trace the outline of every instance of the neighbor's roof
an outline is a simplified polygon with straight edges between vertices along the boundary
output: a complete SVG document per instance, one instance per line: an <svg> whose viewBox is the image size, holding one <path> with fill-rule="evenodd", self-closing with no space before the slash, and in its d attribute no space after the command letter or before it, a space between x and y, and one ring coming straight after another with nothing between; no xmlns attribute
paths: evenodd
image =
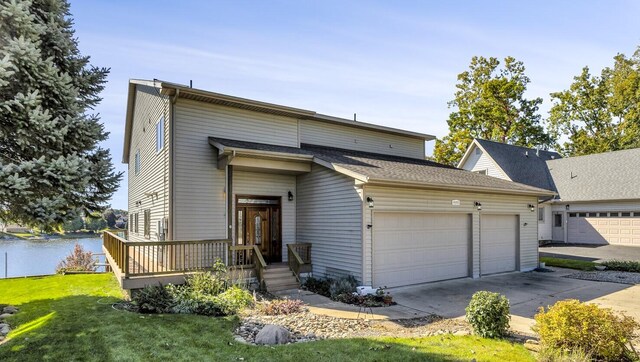
<svg viewBox="0 0 640 362"><path fill-rule="evenodd" d="M129 84L123 156L123 162L127 163L129 158L131 134L133 119L136 86L140 85L152 87L159 89L162 95L193 100L259 112L302 119L307 119L321 122L338 124L347 126L372 130L421 139L427 141L435 139L433 135L415 132L358 121L320 114L313 111L237 97L189 87L185 85L158 80L148 80L130 79Z"/></svg>
<svg viewBox="0 0 640 362"><path fill-rule="evenodd" d="M553 181L546 164L546 160L560 159L562 156L556 152L529 148L480 139L475 139L474 143L487 153L492 160L497 164L512 181L548 190L556 191ZM466 154L460 164L461 166L469 155ZM474 147L469 147L469 151L473 148Z"/></svg>
<svg viewBox="0 0 640 362"><path fill-rule="evenodd" d="M245 150L266 152L270 154L278 154L307 157L312 156L314 162L364 182L372 184L398 185L435 188L510 194L524 194L540 196L549 196L555 194L550 191L471 172L440 164L432 161L334 148L322 146L303 144L301 148L271 145L210 137L210 143L220 149L228 151L241 151Z"/></svg>
<svg viewBox="0 0 640 362"><path fill-rule="evenodd" d="M566 202L611 200L640 199L640 148L553 160L546 161L561 201Z"/></svg>

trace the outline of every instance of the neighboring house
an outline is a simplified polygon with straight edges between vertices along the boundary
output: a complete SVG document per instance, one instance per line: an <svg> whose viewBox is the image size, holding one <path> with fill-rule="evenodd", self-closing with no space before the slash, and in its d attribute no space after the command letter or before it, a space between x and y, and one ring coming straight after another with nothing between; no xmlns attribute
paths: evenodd
<svg viewBox="0 0 640 362"><path fill-rule="evenodd" d="M564 158L553 152L532 149L477 139L469 147L458 167L468 170L485 173L496 177L554 191L558 194L552 199L541 198L538 211L539 225L539 240L549 240L572 243L629 245L640 246L640 188L637 183L640 178L640 149L635 149L583 156Z"/></svg>
<svg viewBox="0 0 640 362"><path fill-rule="evenodd" d="M129 239L135 241L229 239L235 245L257 245L266 262L276 264L287 260L287 243L310 242L314 276L354 275L362 284L388 287L519 270L531 270L538 265L537 217L533 210L539 197L552 196L552 192L449 167L425 160L425 142L435 138L429 135L323 115L310 111L224 95L161 81L130 80L123 159L129 165Z"/></svg>

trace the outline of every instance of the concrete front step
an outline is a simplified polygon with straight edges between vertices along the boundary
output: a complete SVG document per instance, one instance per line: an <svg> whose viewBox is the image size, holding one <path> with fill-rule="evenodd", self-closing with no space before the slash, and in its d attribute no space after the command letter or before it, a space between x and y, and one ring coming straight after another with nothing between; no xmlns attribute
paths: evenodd
<svg viewBox="0 0 640 362"><path fill-rule="evenodd" d="M267 291L271 293L276 293L287 290L293 290L298 288L299 286L300 285L296 282L292 283L290 283L272 286L267 285Z"/></svg>
<svg viewBox="0 0 640 362"><path fill-rule="evenodd" d="M273 270L269 271L269 270L265 271L263 275L264 275L265 278L275 279L276 278L286 278L291 277L294 275L293 274L290 270L286 269L282 269L284 270Z"/></svg>

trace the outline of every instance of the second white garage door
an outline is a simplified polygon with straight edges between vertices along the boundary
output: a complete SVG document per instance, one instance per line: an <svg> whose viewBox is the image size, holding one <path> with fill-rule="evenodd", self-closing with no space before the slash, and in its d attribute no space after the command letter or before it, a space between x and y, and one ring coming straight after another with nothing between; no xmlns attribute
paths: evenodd
<svg viewBox="0 0 640 362"><path fill-rule="evenodd" d="M398 212L376 212L374 216L373 239L373 280L374 286L386 286L391 287L465 277L469 276L470 222L470 216L466 214L442 214Z"/></svg>
<svg viewBox="0 0 640 362"><path fill-rule="evenodd" d="M481 215L481 233L480 248L481 270L482 275L492 274L512 271L516 270L517 247L518 233L518 219L516 215Z"/></svg>
<svg viewBox="0 0 640 362"><path fill-rule="evenodd" d="M640 246L640 215L631 217L631 212L621 218L618 213L597 213L569 213L567 229L569 243L605 244L620 245Z"/></svg>

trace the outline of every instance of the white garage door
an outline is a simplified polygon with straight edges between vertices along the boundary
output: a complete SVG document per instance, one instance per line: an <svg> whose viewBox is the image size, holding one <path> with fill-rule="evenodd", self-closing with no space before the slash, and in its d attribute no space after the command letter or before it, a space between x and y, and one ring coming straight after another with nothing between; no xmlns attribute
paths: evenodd
<svg viewBox="0 0 640 362"><path fill-rule="evenodd" d="M592 213L569 213L567 229L569 243L605 244L622 245L640 246L640 214L624 213L611 213Z"/></svg>
<svg viewBox="0 0 640 362"><path fill-rule="evenodd" d="M374 212L373 226L373 282L375 286L386 286L391 287L465 277L469 276L470 218L468 214L396 213Z"/></svg>
<svg viewBox="0 0 640 362"><path fill-rule="evenodd" d="M516 215L481 215L481 222L480 258L481 262L481 274L484 275L512 271L516 270L517 245L518 235L518 220Z"/></svg>

